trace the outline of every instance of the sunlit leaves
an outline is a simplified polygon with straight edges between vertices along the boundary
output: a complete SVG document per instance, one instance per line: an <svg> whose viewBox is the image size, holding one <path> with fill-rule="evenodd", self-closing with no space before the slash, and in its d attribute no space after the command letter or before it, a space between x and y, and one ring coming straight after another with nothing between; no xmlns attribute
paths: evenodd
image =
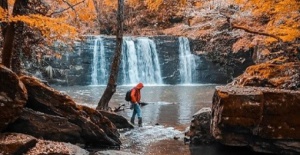
<svg viewBox="0 0 300 155"><path fill-rule="evenodd" d="M133 7L143 4L141 5L145 5L148 9L153 11L154 10L158 10L161 5L165 2L167 1L165 0L126 0L125 2L128 6ZM105 6L102 6L104 7L106 6L116 8L117 6L117 0L103 0ZM186 5L187 1L188 0L177 0L177 4L180 5Z"/></svg>
<svg viewBox="0 0 300 155"><path fill-rule="evenodd" d="M0 22L5 22L3 21L7 20L7 12L8 14L7 10L4 10L4 9L0 7Z"/></svg>
<svg viewBox="0 0 300 155"><path fill-rule="evenodd" d="M104 5L108 6L109 7L117 8L117 0L102 0L104 1Z"/></svg>
<svg viewBox="0 0 300 155"><path fill-rule="evenodd" d="M145 2L149 10L157 10L162 3L163 5L163 0L146 0L146 2Z"/></svg>
<svg viewBox="0 0 300 155"><path fill-rule="evenodd" d="M68 25L70 24L65 23L66 19L62 18L53 18L47 17L40 15L34 14L30 14L32 15L24 16L16 16L12 18L11 19L12 22L22 21L23 22L31 27L39 29L42 32L43 36L49 39L62 40L63 40L64 37L73 38L77 35L77 32L75 27Z"/></svg>
<svg viewBox="0 0 300 155"><path fill-rule="evenodd" d="M252 12L253 18L256 19L262 16L266 16L269 17L269 20L265 26L265 32L275 35L279 37L284 41L292 41L299 37L300 37L300 1L298 0L282 0L278 1L274 0L235 0L240 6L242 6L243 10L249 10L249 8ZM267 39L268 42L272 42L276 40L273 39Z"/></svg>

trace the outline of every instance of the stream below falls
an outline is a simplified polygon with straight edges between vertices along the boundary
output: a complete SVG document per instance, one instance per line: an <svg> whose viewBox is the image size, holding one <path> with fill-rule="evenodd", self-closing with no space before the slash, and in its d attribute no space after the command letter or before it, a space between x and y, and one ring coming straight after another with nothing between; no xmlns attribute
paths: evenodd
<svg viewBox="0 0 300 155"><path fill-rule="evenodd" d="M235 155L242 154L246 155L255 154L247 149L246 150L233 148L228 148L217 144L208 146L194 146L184 143L184 133L187 127L189 127L193 114L204 107L211 107L213 93L216 85L210 84L203 85L199 84L197 85L162 85L164 86L146 85L141 91L142 97L141 101L149 104L142 107L143 123L143 127L136 127L131 130L124 130L120 131L122 144L120 151L130 154L157 155L191 155ZM56 89L72 97L77 104L84 105L94 108L96 107L99 100L106 87L104 86L72 86L68 87L58 86L52 86ZM118 86L116 92L113 96L109 104L110 107L114 108L124 104L124 110L117 113L130 120L132 112L129 108L129 104L124 100L126 91L132 88L134 86ZM137 125L137 117L135 121Z"/></svg>

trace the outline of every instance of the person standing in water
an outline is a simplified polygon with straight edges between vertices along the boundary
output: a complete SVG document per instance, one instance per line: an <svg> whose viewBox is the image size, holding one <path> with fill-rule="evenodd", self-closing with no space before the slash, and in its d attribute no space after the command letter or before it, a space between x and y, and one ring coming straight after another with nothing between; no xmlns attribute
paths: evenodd
<svg viewBox="0 0 300 155"><path fill-rule="evenodd" d="M133 111L132 116L130 121L133 125L134 123L135 117L137 114L138 120L138 126L141 127L142 127L142 114L140 104L141 97L141 93L140 90L144 87L142 83L138 83L132 90L130 95L131 97L131 103L133 107Z"/></svg>

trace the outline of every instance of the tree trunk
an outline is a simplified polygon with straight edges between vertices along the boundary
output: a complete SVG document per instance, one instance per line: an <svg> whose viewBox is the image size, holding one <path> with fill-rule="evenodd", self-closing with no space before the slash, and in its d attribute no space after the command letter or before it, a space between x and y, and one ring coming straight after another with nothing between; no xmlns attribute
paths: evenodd
<svg viewBox="0 0 300 155"><path fill-rule="evenodd" d="M2 22L0 25L2 33L3 39L5 37L5 33L7 29L8 25L6 22ZM8 4L7 0L0 0L0 8L2 8L4 10L8 10ZM6 16L8 15L7 13Z"/></svg>
<svg viewBox="0 0 300 155"><path fill-rule="evenodd" d="M11 63L11 68L15 73L19 75L21 72L21 55L24 42L23 29L24 31L24 23L22 22L18 22L14 24L15 26L15 34L19 34L17 35L15 35L14 39L12 52L13 52Z"/></svg>
<svg viewBox="0 0 300 155"><path fill-rule="evenodd" d="M12 72L13 70L16 74L20 74L21 66L21 55L24 42L24 37L23 33L24 29L24 23L22 22L16 22L15 25L15 34L19 34L17 35L15 35L13 45L13 51L11 64ZM29 0L16 0L13 11L13 16L22 15L27 15L29 14L28 3Z"/></svg>
<svg viewBox="0 0 300 155"><path fill-rule="evenodd" d="M123 13L124 9L124 0L118 0L118 8L117 19L118 23L117 26L116 43L116 47L114 56L113 61L111 66L111 70L110 75L107 86L99 102L98 103L97 109L100 110L108 110L108 104L112 96L116 91L118 74L120 62L121 54L122 50L123 34L123 23L124 17Z"/></svg>
<svg viewBox="0 0 300 155"><path fill-rule="evenodd" d="M2 55L2 64L8 68L10 68L18 74L20 70L21 65L20 60L20 56L22 48L22 44L24 40L22 33L23 31L23 23L19 22L15 23L16 22L11 22L13 23L6 24L5 23L6 27L2 27L3 32L4 40ZM26 15L28 11L28 0L16 0L14 4L12 16L22 15ZM7 5L7 1L0 1L1 7L5 9L6 9ZM15 36L16 32L17 32L18 36Z"/></svg>
<svg viewBox="0 0 300 155"><path fill-rule="evenodd" d="M10 68L11 60L12 49L12 45L14 33L14 28L13 24L3 23L4 24L0 24L2 32L3 39L4 39L3 43L2 58L2 64L8 68ZM5 10L8 10L8 5L7 0L0 0L0 7Z"/></svg>
<svg viewBox="0 0 300 155"><path fill-rule="evenodd" d="M14 27L14 23L10 23L5 30L4 39L4 41L2 53L2 63L5 67L10 68L11 68L11 61L13 48L13 44L15 32Z"/></svg>
<svg viewBox="0 0 300 155"><path fill-rule="evenodd" d="M101 35L101 21L100 16L101 12L100 11L99 4L100 2L96 0L93 0L94 5L96 12L96 16L97 20L96 18L97 24L98 29L99 27L99 32Z"/></svg>

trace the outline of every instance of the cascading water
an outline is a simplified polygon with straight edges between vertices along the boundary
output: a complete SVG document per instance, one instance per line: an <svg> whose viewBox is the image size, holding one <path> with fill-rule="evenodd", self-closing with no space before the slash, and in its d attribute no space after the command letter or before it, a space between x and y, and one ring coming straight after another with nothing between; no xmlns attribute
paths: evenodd
<svg viewBox="0 0 300 155"><path fill-rule="evenodd" d="M120 79L122 85L130 85L135 84L139 82L143 82L145 84L163 84L162 78L161 76L160 65L154 41L148 38L144 37L135 38L135 39L128 37L124 37L123 44L122 54L121 67L120 73L122 78ZM103 41L100 37L96 37L94 42L93 57L92 74L91 79L92 77L92 85L102 85L106 83L108 76L108 71L105 70L109 67L106 67L107 63L105 57L105 49L103 45Z"/></svg>
<svg viewBox="0 0 300 155"><path fill-rule="evenodd" d="M124 39L123 58L121 63L123 64L123 84L134 84L140 82L142 82L146 84L163 84L160 70L160 66L157 53L156 48L154 41L148 38L142 37L141 37L134 40L130 38L126 38Z"/></svg>
<svg viewBox="0 0 300 155"><path fill-rule="evenodd" d="M180 65L180 69L181 83L184 84L191 84L193 81L193 71L195 71L196 65L195 60L195 56L192 54L191 53L190 48L189 41L187 38L183 37L179 37L179 53Z"/></svg>
<svg viewBox="0 0 300 155"><path fill-rule="evenodd" d="M107 80L108 75L107 74L106 65L105 52L103 43L103 39L100 37L96 37L94 41L93 55L92 68L92 72L91 76L92 80L90 81L92 81L91 85L94 85L105 84L105 83Z"/></svg>
<svg viewBox="0 0 300 155"><path fill-rule="evenodd" d="M138 73L137 57L136 55L135 44L133 40L129 38L124 38L123 50L122 61L121 63L123 67L122 72L122 73L124 76L122 83L126 84L131 83L133 83L139 80Z"/></svg>

